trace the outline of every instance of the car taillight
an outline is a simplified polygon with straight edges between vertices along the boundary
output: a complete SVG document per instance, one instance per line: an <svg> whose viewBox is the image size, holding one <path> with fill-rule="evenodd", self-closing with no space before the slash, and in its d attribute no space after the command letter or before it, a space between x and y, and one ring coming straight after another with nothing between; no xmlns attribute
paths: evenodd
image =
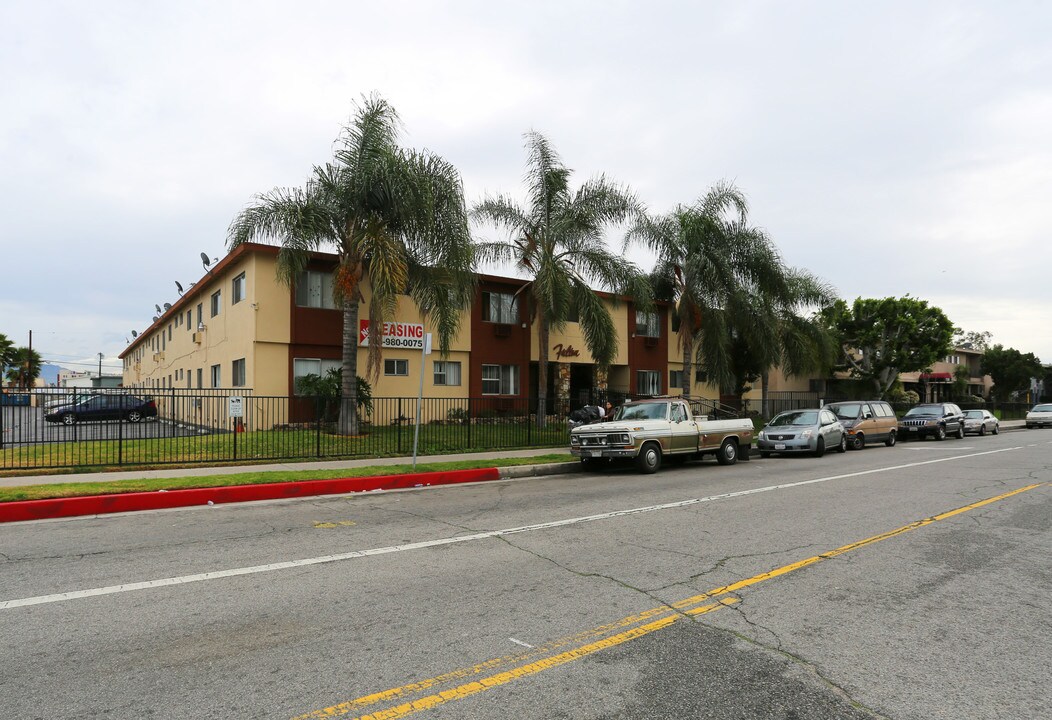
<svg viewBox="0 0 1052 720"><path fill-rule="evenodd" d="M146 408L148 409L155 410L156 408L155 401L151 400L146 403Z"/></svg>

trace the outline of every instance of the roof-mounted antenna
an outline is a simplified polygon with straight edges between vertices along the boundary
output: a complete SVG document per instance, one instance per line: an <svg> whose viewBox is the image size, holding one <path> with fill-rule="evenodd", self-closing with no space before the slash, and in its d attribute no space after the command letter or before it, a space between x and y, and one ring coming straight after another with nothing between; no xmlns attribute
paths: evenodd
<svg viewBox="0 0 1052 720"><path fill-rule="evenodd" d="M200 255L204 268L208 274L211 274L210 266L218 262L218 257L210 260L208 255L201 251Z"/></svg>
<svg viewBox="0 0 1052 720"><path fill-rule="evenodd" d="M168 302L164 303L164 309L166 312L171 309L172 305L171 303L166 303Z"/></svg>
<svg viewBox="0 0 1052 720"><path fill-rule="evenodd" d="M155 309L159 316L163 312L160 306L161 305L155 304Z"/></svg>
<svg viewBox="0 0 1052 720"><path fill-rule="evenodd" d="M131 336L132 338L136 338L138 334L136 330L132 330L131 332Z"/></svg>
<svg viewBox="0 0 1052 720"><path fill-rule="evenodd" d="M180 296L184 293L184 291L183 287L180 283L179 281L174 281Z"/></svg>

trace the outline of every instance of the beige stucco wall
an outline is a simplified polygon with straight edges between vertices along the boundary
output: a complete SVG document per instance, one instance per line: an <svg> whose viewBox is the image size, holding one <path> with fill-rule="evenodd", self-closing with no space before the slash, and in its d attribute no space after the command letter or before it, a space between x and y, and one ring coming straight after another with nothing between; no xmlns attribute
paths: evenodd
<svg viewBox="0 0 1052 720"><path fill-rule="evenodd" d="M588 347L580 323L568 322L561 331L551 330L549 334L549 361L594 364L595 360ZM602 298L611 316L617 337L617 351L610 365L628 365L627 339L628 335L628 304L624 301L615 303L610 298ZM539 361L539 349L538 326L533 325L531 335L531 361L535 362ZM555 356L554 347L560 344L565 348L571 346L579 352L579 356L560 359Z"/></svg>

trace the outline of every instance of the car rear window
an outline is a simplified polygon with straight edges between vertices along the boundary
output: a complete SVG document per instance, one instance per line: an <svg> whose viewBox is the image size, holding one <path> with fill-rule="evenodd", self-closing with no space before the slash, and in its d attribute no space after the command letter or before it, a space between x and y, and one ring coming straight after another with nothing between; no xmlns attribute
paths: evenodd
<svg viewBox="0 0 1052 720"><path fill-rule="evenodd" d="M1034 407L1032 412L1052 412L1052 404L1042 404Z"/></svg>

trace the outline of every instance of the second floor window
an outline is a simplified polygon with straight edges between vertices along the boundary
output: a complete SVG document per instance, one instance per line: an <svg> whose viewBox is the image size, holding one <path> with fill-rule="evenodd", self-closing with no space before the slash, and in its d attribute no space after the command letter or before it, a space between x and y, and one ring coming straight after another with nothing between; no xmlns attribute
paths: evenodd
<svg viewBox="0 0 1052 720"><path fill-rule="evenodd" d="M232 305L237 304L245 298L246 290L246 273L242 272L232 280Z"/></svg>
<svg viewBox="0 0 1052 720"><path fill-rule="evenodd" d="M517 297L510 293L483 292L481 296L482 302L482 321L506 324L512 324L518 322L518 306Z"/></svg>
<svg viewBox="0 0 1052 720"><path fill-rule="evenodd" d="M210 308L210 317L216 317L221 312L221 291L217 291L211 295Z"/></svg>
<svg viewBox="0 0 1052 720"><path fill-rule="evenodd" d="M644 337L660 337L660 330L658 313L650 312L636 311L636 335Z"/></svg>
<svg viewBox="0 0 1052 720"><path fill-rule="evenodd" d="M298 276L295 290L296 304L301 307L329 309L337 309L333 297L333 278L332 273L312 271L305 271Z"/></svg>

